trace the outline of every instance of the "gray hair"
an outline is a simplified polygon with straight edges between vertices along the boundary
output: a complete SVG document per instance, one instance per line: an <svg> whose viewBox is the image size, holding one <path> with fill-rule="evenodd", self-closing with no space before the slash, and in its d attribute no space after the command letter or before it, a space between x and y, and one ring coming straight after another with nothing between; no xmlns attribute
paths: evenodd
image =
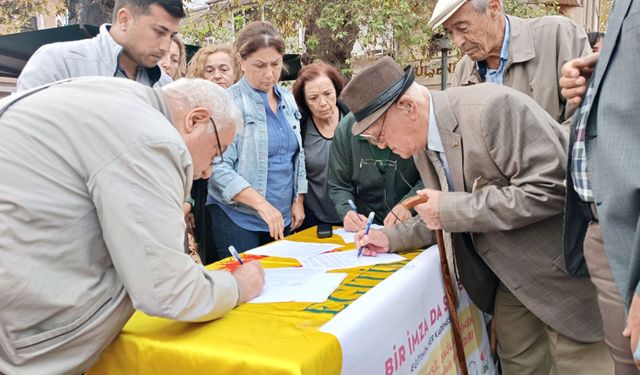
<svg viewBox="0 0 640 375"><path fill-rule="evenodd" d="M166 95L172 98L178 106L187 111L197 107L203 107L209 110L219 132L226 129L233 124L236 128L236 134L241 132L244 124L241 113L235 104L232 98L223 88L216 84L207 80L196 78L181 78L161 88ZM213 132L213 126L210 125L208 131Z"/></svg>
<svg viewBox="0 0 640 375"><path fill-rule="evenodd" d="M488 6L489 0L468 0L473 9L478 13L482 14L486 13ZM500 6L503 12L504 12L504 7L503 0L500 0Z"/></svg>

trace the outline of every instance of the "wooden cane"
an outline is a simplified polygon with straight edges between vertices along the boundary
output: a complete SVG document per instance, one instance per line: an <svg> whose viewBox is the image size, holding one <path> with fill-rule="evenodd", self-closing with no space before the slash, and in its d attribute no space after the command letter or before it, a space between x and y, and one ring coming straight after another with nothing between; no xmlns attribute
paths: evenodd
<svg viewBox="0 0 640 375"><path fill-rule="evenodd" d="M440 229L435 231L436 239L440 256L440 264L443 276L446 297L451 319L455 350L457 357L459 367L461 371L462 375L468 375L468 371L460 327L457 309L457 302L455 296L453 284L449 270L444 243L443 231ZM405 199L402 203L407 209L412 210L416 205L428 202L429 197L418 195Z"/></svg>

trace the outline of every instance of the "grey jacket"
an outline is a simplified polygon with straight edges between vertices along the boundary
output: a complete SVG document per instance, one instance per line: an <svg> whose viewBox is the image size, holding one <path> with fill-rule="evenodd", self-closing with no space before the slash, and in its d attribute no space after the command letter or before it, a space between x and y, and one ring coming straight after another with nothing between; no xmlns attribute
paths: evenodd
<svg viewBox="0 0 640 375"><path fill-rule="evenodd" d="M15 101L0 117L0 242L0 374L80 374L97 360L100 353L118 334L136 308L150 315L189 321L203 321L219 317L234 307L238 299L237 283L230 273L223 271L208 271L197 265L183 251L185 223L181 207L192 183L192 159L180 135L167 119L170 114L161 92L124 79L98 77L53 84L26 97L16 94L0 102L0 108Z"/></svg>
<svg viewBox="0 0 640 375"><path fill-rule="evenodd" d="M37 50L27 63L18 79L17 90L21 91L64 79L85 76L93 76L116 77L119 57L124 48L115 42L109 32L110 24L102 24L100 28L100 32L95 38L75 41L54 43L45 45ZM157 66L150 68L144 68L135 80L153 87L161 87L173 80Z"/></svg>
<svg viewBox="0 0 640 375"><path fill-rule="evenodd" d="M640 94L638 90L640 51L638 42L640 38L640 1L616 0L612 9L606 34L594 74L594 99L588 103L586 138L587 172L591 181L609 264L621 294L628 308L634 293L640 294L640 123ZM588 222L578 204L578 197L574 190L570 170L567 176L567 196L565 242L566 260L573 266L571 270L577 274L585 274L587 270L584 261L582 244Z"/></svg>

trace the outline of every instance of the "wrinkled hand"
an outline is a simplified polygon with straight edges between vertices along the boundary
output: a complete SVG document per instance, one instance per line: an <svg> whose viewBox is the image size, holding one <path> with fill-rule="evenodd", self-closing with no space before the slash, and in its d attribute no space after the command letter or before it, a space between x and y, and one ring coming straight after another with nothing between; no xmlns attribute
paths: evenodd
<svg viewBox="0 0 640 375"><path fill-rule="evenodd" d="M562 75L559 81L562 96L566 98L569 103L577 105L581 103L583 95L587 92L587 84L593 72L600 53L592 53L592 54L578 58L573 59L565 63L561 69Z"/></svg>
<svg viewBox="0 0 640 375"><path fill-rule="evenodd" d="M429 229L434 230L442 229L440 218L439 203L442 192L437 190L427 189L423 189L416 192L419 195L428 197L428 202L417 205L415 209L418 214Z"/></svg>
<svg viewBox="0 0 640 375"><path fill-rule="evenodd" d="M235 270L231 275L235 278L238 285L239 292L238 305L254 298L261 294L264 284L264 277L265 279L264 271L260 262L258 260L246 263Z"/></svg>
<svg viewBox="0 0 640 375"><path fill-rule="evenodd" d="M361 248L359 247L364 246L362 250L362 255L371 256L375 256L379 253L384 253L389 252L390 244L389 239L386 234L379 230L370 229L368 234L365 236L363 229L356 234L355 239L356 248Z"/></svg>
<svg viewBox="0 0 640 375"><path fill-rule="evenodd" d="M405 222L411 218L411 212L402 204L397 204L385 218L383 223L385 227L392 227L400 222L400 221Z"/></svg>
<svg viewBox="0 0 640 375"><path fill-rule="evenodd" d="M631 352L635 354L640 338L640 295L634 293L631 305L628 313L627 322L627 326L623 332L623 336L630 337ZM640 368L640 358L635 355L634 356L636 367Z"/></svg>
<svg viewBox="0 0 640 375"><path fill-rule="evenodd" d="M366 225L368 219L364 216L359 214L354 211L350 210L345 216L343 222L343 226L346 231L352 232L356 232L364 229Z"/></svg>
<svg viewBox="0 0 640 375"><path fill-rule="evenodd" d="M301 226L304 220L305 216L304 209L303 200L301 197L293 202L291 209L291 225L290 229L292 232L297 229Z"/></svg>
<svg viewBox="0 0 640 375"><path fill-rule="evenodd" d="M283 239L284 237L284 220L281 212L271 205L268 201L265 200L257 206L257 211L260 216L265 222L268 225L269 229L270 236L276 240Z"/></svg>

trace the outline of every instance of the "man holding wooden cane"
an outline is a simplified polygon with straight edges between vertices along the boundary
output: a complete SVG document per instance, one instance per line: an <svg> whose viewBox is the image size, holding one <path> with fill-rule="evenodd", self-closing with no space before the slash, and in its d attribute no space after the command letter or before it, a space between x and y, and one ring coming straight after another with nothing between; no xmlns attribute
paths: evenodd
<svg viewBox="0 0 640 375"><path fill-rule="evenodd" d="M448 267L452 281L459 279L476 305L494 315L499 354L504 374L613 374L612 362L604 345L601 318L597 308L595 288L586 277L572 277L566 273L562 248L562 216L564 197L563 183L566 158L559 125L529 97L510 88L485 84L433 92L414 82L411 67L403 70L390 58L383 58L356 76L343 91L342 97L357 119L352 131L380 147L390 147L394 153L406 158L413 156L426 188L418 193L428 198L427 202L416 206L417 216L410 221L382 231L372 230L366 237L360 232L356 238L357 246L364 246L363 254L371 256L377 253L413 249L434 243L434 230L442 229Z"/></svg>

